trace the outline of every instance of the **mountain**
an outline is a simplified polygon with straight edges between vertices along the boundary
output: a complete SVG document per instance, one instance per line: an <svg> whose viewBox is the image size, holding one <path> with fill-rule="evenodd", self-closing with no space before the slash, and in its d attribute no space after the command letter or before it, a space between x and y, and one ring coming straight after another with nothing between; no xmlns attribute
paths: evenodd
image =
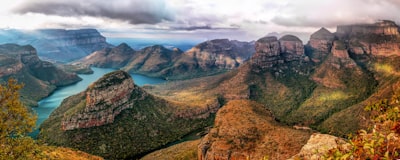
<svg viewBox="0 0 400 160"><path fill-rule="evenodd" d="M129 61L132 57L136 51L131 48L125 43L121 43L121 44L113 48L105 48L101 50L93 52L93 53L87 56L82 59L82 63L78 64L90 65L98 67L107 68L120 68L125 66Z"/></svg>
<svg viewBox="0 0 400 160"><path fill-rule="evenodd" d="M81 58L95 51L100 50L104 48L113 46L106 42L106 38L99 33L96 29L81 29L75 30L53 29L43 29L41 30L34 30L30 31L24 30L0 30L0 34L3 38L0 38L0 42L5 43L14 43L22 45L26 45L29 44L36 48L40 57L46 59L54 61L67 62Z"/></svg>
<svg viewBox="0 0 400 160"><path fill-rule="evenodd" d="M131 53L129 58L128 53L107 49L101 51L97 51L77 62L78 64L93 65L99 67L113 66L114 63L119 63L120 59L128 60L125 65L121 64L114 66L116 68L121 68L126 71L132 73L139 73L154 77L158 77L168 79L185 79L222 73L236 68L250 58L254 51L254 44L250 42L242 42L234 40L222 39L216 39L201 43L189 50L184 52L177 48L172 49L168 49L160 45L156 45L144 48L136 52L131 49L125 50ZM107 54L112 52L114 54Z"/></svg>
<svg viewBox="0 0 400 160"><path fill-rule="evenodd" d="M67 146L74 148L109 159L117 159L134 158L174 141L195 130L210 125L213 115L220 105L216 99L212 103L195 106L191 104L168 101L148 93L141 88L135 85L130 75L123 71L116 71L105 75L101 78L92 84L84 91L78 94L65 99L62 103L41 126L39 138L49 144L60 146Z"/></svg>
<svg viewBox="0 0 400 160"><path fill-rule="evenodd" d="M152 93L156 93L168 99L184 99L188 97L200 96L204 101L209 98L218 97L221 101L231 105L242 104L244 100L251 100L270 111L274 120L283 124L301 129L310 129L339 136L345 136L362 128L367 128L369 122L364 118L368 116L363 107L380 99L388 99L394 94L400 92L399 69L398 65L399 58L399 27L392 21L379 21L373 24L362 24L338 26L336 33L332 33L323 28L312 34L310 40L302 53L297 39L291 36L279 39L275 37L263 37L256 41L255 46L256 53L244 64L228 73L186 81L177 81L148 89ZM229 137L243 137L239 139L251 139L255 140L244 144L255 144L256 148L266 139L254 139L254 132L242 133L247 130L240 125L234 125L232 121L223 122L224 116L218 113L234 114L239 111L224 110L225 105L217 114L214 127L198 147L202 146L206 149L198 151L199 159L206 159L210 157L225 159L241 155L241 153L264 154L264 150L252 151L245 147L232 149L233 144L239 144L232 138L229 142ZM238 119L256 119L254 115L240 110L241 115L229 116ZM288 139L283 137L276 137L276 141L283 141ZM228 126L225 132L220 131L224 126ZM242 108L248 106L243 104L235 107ZM239 130L230 135L229 130ZM294 134L290 129L284 134ZM291 48L288 53L287 48ZM250 124L243 127L251 126Z"/></svg>
<svg viewBox="0 0 400 160"><path fill-rule="evenodd" d="M172 82L160 85L137 88L126 81L124 87L96 84L110 84L100 80L83 92L67 99L42 126L41 139L50 144L65 145L109 158L129 157L148 152L170 141L176 140L179 136L168 137L172 131L176 131L178 124L180 131L175 132L180 135L208 125L204 122L212 120L208 115L218 110L212 128L199 143L197 150L198 159L238 159L271 157L275 159L289 158L300 152L308 152L301 149L312 133L316 131L343 137L360 129L368 127L367 114L363 107L379 99L388 99L400 91L399 42L400 38L399 27L393 22L384 20L371 24L361 24L338 26L336 32L332 33L323 28L311 35L310 40L305 47L299 38L289 35L279 38L271 36L263 37L254 42L254 54L240 66L222 74ZM186 66L179 69L195 72L208 65L209 56L204 59L197 55L213 55L194 50L181 54L172 66L179 66L177 62L188 62ZM138 98L133 100L134 106L118 104L131 103L128 93L137 93L135 97L145 97L143 101ZM173 146L173 150L188 146L187 152L193 153L193 144ZM132 150L132 146L146 149L133 153L124 150ZM140 129L145 128L147 135L130 128ZM192 156L185 153L180 153L174 156ZM134 136L146 137L139 142ZM122 83L124 81L112 79L112 82ZM161 142L149 147L154 141ZM179 117L167 119L172 115ZM206 50L203 45L197 47ZM115 77L124 77L116 73ZM309 141L314 142L314 135ZM221 68L229 66L224 63ZM126 148L117 148L122 145ZM212 66L218 66L214 62ZM196 119L201 117L207 119Z"/></svg>
<svg viewBox="0 0 400 160"><path fill-rule="evenodd" d="M68 73L58 68L50 62L40 60L37 54L36 49L29 45L23 46L15 44L4 44L0 46L0 77L1 81L5 82L8 78L12 77L17 79L19 83L24 83L25 85L21 91L22 101L30 106L36 105L37 101L47 96L58 86L62 86L74 83L81 80L76 74Z"/></svg>

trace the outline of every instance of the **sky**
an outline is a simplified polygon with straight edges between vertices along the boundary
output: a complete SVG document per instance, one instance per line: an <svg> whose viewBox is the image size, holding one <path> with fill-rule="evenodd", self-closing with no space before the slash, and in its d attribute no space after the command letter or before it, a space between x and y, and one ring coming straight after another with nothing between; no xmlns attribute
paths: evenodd
<svg viewBox="0 0 400 160"><path fill-rule="evenodd" d="M273 32L277 32L283 34L288 33L297 35L303 39L320 28L325 27L334 32L337 25L360 23L372 23L378 20L387 19L400 23L400 0L245 0L124 0L17 0L0 2L0 28L7 29L13 28L21 29L61 28L68 29L91 28L99 29L107 37L141 38L188 39L194 38L203 39L225 38L249 41L258 39Z"/></svg>

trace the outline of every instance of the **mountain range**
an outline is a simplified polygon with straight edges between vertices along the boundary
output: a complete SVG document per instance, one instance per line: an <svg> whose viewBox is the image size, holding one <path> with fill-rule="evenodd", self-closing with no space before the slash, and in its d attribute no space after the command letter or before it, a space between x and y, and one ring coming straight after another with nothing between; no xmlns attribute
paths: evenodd
<svg viewBox="0 0 400 160"><path fill-rule="evenodd" d="M398 61L400 57L399 44L400 37L399 27L393 22L384 20L373 24L361 24L338 26L336 32L332 33L323 28L312 34L309 42L305 45L295 36L289 35L281 37L264 37L254 42L254 55L245 54L249 59L241 61L236 58L234 63L220 63L212 58L214 47L221 43L238 45L235 41L221 40L207 41L186 52L176 49L169 51L161 46L153 46L134 53L126 44L96 52L84 60L93 65L110 65L133 66L141 64L138 68L171 60L175 63L168 65L191 64L199 68L207 65L211 58L212 65L231 70L217 75L172 82L155 86L137 87L123 70L106 75L81 93L65 100L62 104L41 127L41 139L50 144L72 147L107 158L124 158L135 157L159 147L197 129L209 126L216 115L212 128L203 139L185 150L196 153L198 159L244 159L248 157L259 159L267 156L274 159L287 159L300 152L301 147L306 144L312 133L316 131L342 136L368 126L367 113L363 110L364 106L379 99L389 98L400 90ZM116 58L113 54L126 57L138 55L138 62L132 65L124 58ZM235 56L239 57L244 55L231 53L222 49L223 57ZM165 53L172 55L163 61L158 60ZM193 71L193 67L186 67L187 71ZM157 61L152 61L150 57L156 57ZM205 54L206 59L198 58Z"/></svg>
<svg viewBox="0 0 400 160"><path fill-rule="evenodd" d="M222 39L216 39L201 43L184 52L178 48L168 49L160 45L149 46L137 51L135 51L126 44L123 43L113 48L107 48L97 51L72 64L89 65L100 67L122 68L121 69L131 73L137 73L171 80L178 79L187 79L209 75L212 75L228 71L237 67L249 59L254 52L254 43L250 42L242 42L234 40Z"/></svg>

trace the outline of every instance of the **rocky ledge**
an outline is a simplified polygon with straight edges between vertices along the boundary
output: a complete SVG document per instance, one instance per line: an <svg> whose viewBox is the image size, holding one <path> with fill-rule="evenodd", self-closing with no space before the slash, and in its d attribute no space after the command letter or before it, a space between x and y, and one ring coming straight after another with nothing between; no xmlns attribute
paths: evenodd
<svg viewBox="0 0 400 160"><path fill-rule="evenodd" d="M81 128L89 128L95 126L101 126L106 124L113 123L116 116L120 114L125 109L134 107L133 101L138 100L142 100L147 95L144 91L143 93L140 88L134 84L133 80L129 74L123 71L115 71L104 76L100 79L94 83L90 85L88 89L85 91L86 95L86 100L84 104L80 104L79 111L73 113L69 112L65 113L62 122L62 130L71 130Z"/></svg>

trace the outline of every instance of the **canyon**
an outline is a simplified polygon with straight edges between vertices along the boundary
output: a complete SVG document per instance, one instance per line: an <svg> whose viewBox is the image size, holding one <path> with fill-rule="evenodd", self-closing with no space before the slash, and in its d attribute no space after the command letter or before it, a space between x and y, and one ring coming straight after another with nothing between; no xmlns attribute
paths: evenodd
<svg viewBox="0 0 400 160"><path fill-rule="evenodd" d="M254 54L241 64L235 65L241 61L235 58L234 63L224 63L216 55L207 53L221 51L226 59L228 54L223 53L224 49L213 49L220 43L235 43L227 40L208 41L186 52L176 49L167 51L177 62L182 62L183 55L198 59L189 63L188 71L193 72L193 66L200 68L210 65L229 70L220 74L178 81L173 81L160 85L137 87L126 75L125 71L116 71L105 76L90 86L85 91L66 99L41 126L40 139L52 145L71 147L108 158L134 158L158 148L183 136L199 128L212 127L202 139L192 143L199 143L184 150L197 155L195 159L232 159L261 158L286 159L297 155L301 157L314 157L308 146L322 146L317 141L322 140L334 146L338 138L312 133L321 132L341 137L367 127L369 123L365 118L369 114L362 108L378 99L389 98L400 90L400 68L395 65L400 58L398 50L399 27L391 21L379 21L373 24L362 24L339 26L334 34L323 28L312 34L306 46L297 36L289 35L279 38L271 36L263 37L254 42ZM139 51L143 56L150 52L158 56L165 49L161 46L153 46ZM122 50L132 51L122 43ZM169 66L174 66L181 63L174 63ZM233 58L225 61L233 62Z"/></svg>

